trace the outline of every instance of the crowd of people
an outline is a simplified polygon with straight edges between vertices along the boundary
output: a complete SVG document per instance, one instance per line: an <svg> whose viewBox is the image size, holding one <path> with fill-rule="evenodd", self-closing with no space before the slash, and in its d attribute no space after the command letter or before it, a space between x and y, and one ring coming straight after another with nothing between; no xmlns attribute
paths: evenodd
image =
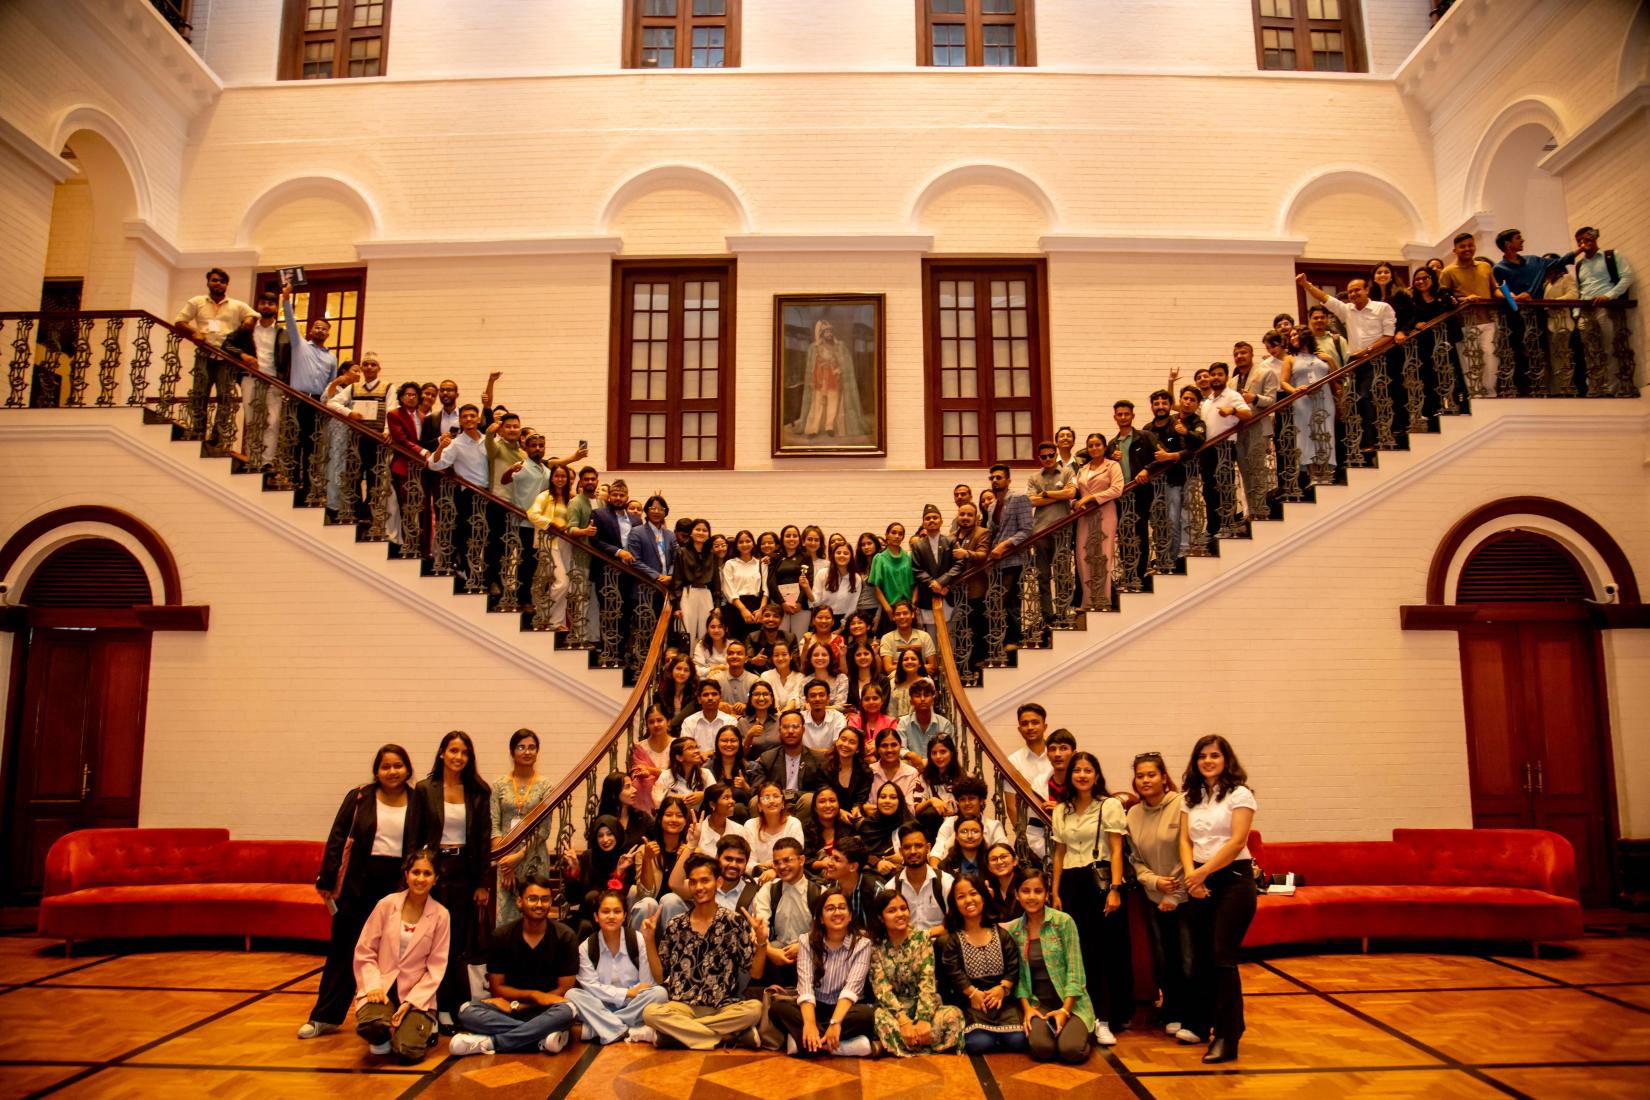
<svg viewBox="0 0 1650 1100"><path fill-rule="evenodd" d="M189 300L176 320L262 373L277 377L440 469L517 507L523 519L488 504L491 532L515 523L555 559L550 583L535 594L533 557L516 563L512 606L533 610L536 595L551 626L599 636L601 603L617 590L623 623L643 597L629 574L615 570L611 587L592 546L664 585L674 597L685 649L745 641L748 671L763 675L787 658L792 672L808 673L815 612L828 607L837 634L835 676L854 672L855 654L841 644L844 623L857 612L877 636L893 627L896 604L907 599L924 626L934 597L970 596L972 639L985 637L984 578L958 579L984 562L999 567L1007 610L1006 648L1045 640L1021 637L1020 575L1031 564L1046 582L1055 566L1053 541L1033 537L1076 512L1071 604L1109 608L1114 582L1132 589L1147 573L1179 567L1194 543L1267 516L1280 496L1331 477L1350 454L1375 451L1380 439L1372 365L1296 399L1280 418L1265 414L1276 402L1337 372L1357 355L1403 345L1423 326L1453 312L1444 331L1453 348L1470 342L1477 370L1452 352L1453 387L1437 377L1431 354L1422 357L1423 417L1432 418L1452 401L1536 392L1550 381L1534 370L1524 336L1531 325L1551 344L1573 342L1577 364L1586 345L1611 346L1619 319L1606 306L1631 294L1635 275L1625 256L1600 247L1599 230L1586 225L1568 255L1527 256L1517 228L1497 234L1498 262L1479 257L1474 236L1460 233L1450 262L1436 258L1412 273L1385 262L1345 285L1343 301L1298 277L1310 305L1303 321L1281 312L1255 345L1236 341L1229 362L1211 363L1181 387L1178 367L1140 412L1127 398L1114 402L1112 434L1061 428L1034 451L1039 467L1019 488L1009 465L992 466L987 487L956 486L950 522L930 503L910 530L900 521L852 539L811 526L727 535L702 518L670 519L663 495L633 496L623 478L603 483L581 444L563 456L547 456L547 438L493 398L499 372L491 374L477 404L464 402L454 381L390 384L373 352L342 364L325 345L331 332L323 319L301 332L292 310L293 287L259 293L255 309L228 297L228 275L214 268L206 294ZM325 475L328 510L365 512L375 470L346 462L353 435L335 420L327 424L315 457L315 407L299 403L297 477ZM274 389L243 401L242 447L273 458L280 408ZM225 424L205 412L213 388L225 410L238 399L232 371L216 363L197 377L190 398L209 443ZM398 451L389 467L395 504L389 534L399 542L414 459ZM503 543L494 537L479 584L501 595ZM430 555L434 504L424 493L420 520L405 527ZM1192 456L1206 441L1253 422L1228 448L1229 476L1214 449ZM1045 635L1053 616L1053 584L1043 583L1034 628ZM1122 495L1160 470L1162 502ZM1538 297L1590 303L1560 310L1518 310ZM575 564L588 580L581 610L567 598ZM1400 394L1386 430L1404 431L1412 412ZM1589 372L1578 369L1570 383L1585 393ZM461 575L474 564L463 555L454 567ZM896 717L905 700L884 697Z"/></svg>
<svg viewBox="0 0 1650 1100"><path fill-rule="evenodd" d="M626 769L606 776L582 843L552 851L547 824L521 825L551 789L537 770L538 736L524 728L510 738L511 770L490 785L477 776L472 739L458 730L443 736L428 775L413 785L411 756L397 744L378 750L371 781L347 793L332 827L316 887L335 915L317 1002L297 1034L306 1040L338 1029L351 1013L373 1052L417 1060L447 1032L452 1055L565 1049L577 1025L582 1042L631 1041L705 1051L724 1044L785 1051L798 1057L1010 1051L1077 1064L1137 1020L1126 895L1147 906L1159 990L1154 1023L1183 1043L1207 1043L1206 1062L1235 1060L1244 1028L1238 951L1255 907L1256 883L1246 844L1257 804L1233 747L1219 734L1197 738L1178 786L1160 752L1137 755L1126 790L1109 790L1099 760L1033 702L1019 707L1021 746L1009 761L1039 797L1019 838L1013 801L994 816L982 775L961 771L950 735L910 721L879 729L872 762L861 752L860 722L839 726L816 678L807 707L782 711L777 745L746 763L738 724L711 712L720 695L705 690L697 717L711 717L708 754L690 733L671 738L665 706L655 703ZM516 831L521 842L488 873L493 842ZM838 727L835 738L806 739L808 726Z"/></svg>

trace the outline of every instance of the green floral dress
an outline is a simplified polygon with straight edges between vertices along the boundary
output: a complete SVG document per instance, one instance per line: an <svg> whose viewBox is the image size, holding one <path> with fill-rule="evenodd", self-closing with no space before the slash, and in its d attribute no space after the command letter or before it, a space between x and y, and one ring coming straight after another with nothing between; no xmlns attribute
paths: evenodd
<svg viewBox="0 0 1650 1100"><path fill-rule="evenodd" d="M871 990L875 1000L875 1031L877 1039L892 1054L901 1057L930 1052L960 1051L964 1028L963 1014L957 1007L942 1004L937 993L935 954L926 930L913 930L902 944L896 945L886 940L880 941L873 950L870 975ZM929 1022L933 1033L933 1044L926 1048L908 1049L901 1037L897 1018L903 1013L909 1020Z"/></svg>

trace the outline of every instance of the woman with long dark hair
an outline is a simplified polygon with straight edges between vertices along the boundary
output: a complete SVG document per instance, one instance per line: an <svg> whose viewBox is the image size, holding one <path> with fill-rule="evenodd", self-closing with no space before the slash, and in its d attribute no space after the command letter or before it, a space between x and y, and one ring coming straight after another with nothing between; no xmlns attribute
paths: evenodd
<svg viewBox="0 0 1650 1100"><path fill-rule="evenodd" d="M1396 295L1403 293L1407 288L1404 277L1390 262L1381 261L1374 266L1368 279L1369 296L1371 300L1392 303Z"/></svg>
<svg viewBox="0 0 1650 1100"><path fill-rule="evenodd" d="M963 875L954 879L946 905L945 928L949 934L940 943L940 965L948 976L951 994L962 1008L966 1022L963 1050L971 1055L999 1051L1023 1053L1028 1049L1023 1013L1013 993L1020 981L1020 955L1012 937L996 920L987 901L985 885L979 877Z"/></svg>
<svg viewBox="0 0 1650 1100"><path fill-rule="evenodd" d="M834 792L843 818L850 823L857 822L861 817L860 808L870 795L871 780L869 767L865 763L861 733L852 726L846 726L838 734L822 761L823 784L820 790L828 789Z"/></svg>
<svg viewBox="0 0 1650 1100"><path fill-rule="evenodd" d="M356 988L353 973L353 955L364 924L379 899L397 889L402 877L402 861L418 848L418 800L410 798L408 784L413 770L408 752L399 745L386 744L375 753L371 781L348 792L330 829L315 887L319 896L333 907L330 938L318 994L307 1021L298 1029L298 1039L309 1039L337 1030L347 1016Z"/></svg>
<svg viewBox="0 0 1650 1100"><path fill-rule="evenodd" d="M825 786L816 791L804 829L804 854L810 876L818 878L828 877L834 851L839 841L854 835L853 828L843 817L839 797L833 788Z"/></svg>
<svg viewBox="0 0 1650 1100"><path fill-rule="evenodd" d="M750 530L740 530L733 539L731 552L721 565L721 590L724 601L724 620L734 637L741 639L759 625L757 613L766 599L767 565L756 551L756 541Z"/></svg>
<svg viewBox="0 0 1650 1100"><path fill-rule="evenodd" d="M728 785L734 792L737 804L734 819L742 824L749 816L746 804L754 795L762 772L754 761L748 760L743 739L735 723L730 719L715 735L715 754L707 763L712 781Z"/></svg>
<svg viewBox="0 0 1650 1100"><path fill-rule="evenodd" d="M692 737L680 736L672 741L668 754L668 764L665 772L654 785L653 797L657 805L662 805L665 799L673 795L682 797L689 809L696 812L701 810L706 790L713 782L710 772L703 765L703 760L698 744Z"/></svg>
<svg viewBox="0 0 1650 1100"><path fill-rule="evenodd" d="M727 649L729 637L724 621L722 608L713 608L706 617L703 634L695 641L692 654L696 672L702 681L719 671L727 671Z"/></svg>
<svg viewBox="0 0 1650 1100"><path fill-rule="evenodd" d="M644 727L647 735L633 744L630 751L629 765L630 773L637 786L637 804L645 808L655 806L658 800L654 796L655 784L660 780L669 764L668 754L673 740L670 730L670 715L657 703L651 703L644 714Z"/></svg>
<svg viewBox="0 0 1650 1100"><path fill-rule="evenodd" d="M872 942L854 916L846 892L835 884L826 887L814 903L812 929L798 943L796 999L780 998L771 1003L770 1020L787 1038L787 1051L794 1056L809 1057L822 1053L851 1057L866 1057L876 1052L872 1040L875 1024L875 1006L863 996L872 953Z"/></svg>
<svg viewBox="0 0 1650 1100"><path fill-rule="evenodd" d="M998 841L987 846L985 860L987 873L983 876L994 913L999 922L1006 922L1016 918L1023 913L1018 897L1018 887L1024 873L1021 868L1013 846L1005 841Z"/></svg>
<svg viewBox="0 0 1650 1100"><path fill-rule="evenodd" d="M1075 923L1069 915L1047 907L1047 884L1042 870L1033 867L1022 877L1018 890L1023 915L1005 926L1018 947L1021 965L1015 993L1021 1004L1031 1057L1039 1062L1058 1059L1065 1064L1080 1064L1088 1059L1090 1034L1097 1024L1087 989L1087 979Z"/></svg>
<svg viewBox="0 0 1650 1100"><path fill-rule="evenodd" d="M436 1000L442 1027L451 1028L453 1014L471 997L470 964L482 961L486 930L484 916L490 895L488 869L491 850L489 788L477 773L473 743L467 732L455 730L444 735L428 776L418 784L420 834L419 846L438 851L437 880L432 896L450 913L451 944L446 971Z"/></svg>
<svg viewBox="0 0 1650 1100"><path fill-rule="evenodd" d="M1213 733L1196 741L1183 779L1182 814L1184 819L1179 844L1193 938L1193 973L1185 1025L1197 1040L1213 1035L1203 1062L1220 1063L1236 1060L1245 1022L1238 951L1256 910L1256 889L1247 842L1256 814L1256 802L1244 770L1228 740Z"/></svg>
<svg viewBox="0 0 1650 1100"><path fill-rule="evenodd" d="M859 608L862 593L863 577L855 568L856 555L854 549L844 541L833 546L828 554L828 564L825 568L823 583L815 583L815 592L818 605L830 609L838 625Z"/></svg>
<svg viewBox="0 0 1650 1100"><path fill-rule="evenodd" d="M536 537L541 547L553 556L556 568L549 592L550 606L550 621L558 632L567 628L567 595L572 563L572 547L570 539L566 537L568 514L575 480L569 466L559 464L551 467L547 487L533 502L527 511L527 517L538 533Z"/></svg>
<svg viewBox="0 0 1650 1100"><path fill-rule="evenodd" d="M380 899L370 911L353 952L354 1001L358 1032L374 1054L395 1053L408 1064L421 1060L437 1038L436 1007L439 989L456 964L450 959L452 915L433 895L439 885L436 852L422 848L400 863L403 888Z"/></svg>
<svg viewBox="0 0 1650 1100"><path fill-rule="evenodd" d="M793 524L787 524L780 531L780 555L770 563L768 571L768 602L779 607L781 614L781 630L793 636L799 636L807 631L811 605L813 561L802 549L800 528Z"/></svg>
<svg viewBox="0 0 1650 1100"><path fill-rule="evenodd" d="M924 1052L943 1053L960 1049L964 1027L963 1013L957 1007L941 1003L938 990L935 950L927 930L911 928L911 906L897 890L880 893L869 917L877 939L872 955L870 987L874 999L876 1035L886 1051L900 1058Z"/></svg>
<svg viewBox="0 0 1650 1100"><path fill-rule="evenodd" d="M756 755L779 744L778 723L778 710L772 685L759 680L750 687L745 713L739 720L739 729L744 738L747 754Z"/></svg>
<svg viewBox="0 0 1650 1100"><path fill-rule="evenodd" d="M983 818L977 813L964 813L958 815L955 824L955 840L942 863L940 869L954 875L963 874L984 877L987 873Z"/></svg>
<svg viewBox="0 0 1650 1100"><path fill-rule="evenodd" d="M638 789L633 779L623 772L615 771L605 776L599 789L597 814L615 817L622 826L620 836L623 847L627 850L644 841L653 824L652 814L644 808L638 800Z"/></svg>
<svg viewBox="0 0 1650 1100"><path fill-rule="evenodd" d="M680 603L678 611L683 628L692 643L698 643L705 635L706 622L713 609L715 601L714 589L719 585L719 566L710 547L711 531L708 519L699 518L691 520L687 540L678 546L676 562L672 571L672 587L676 590Z"/></svg>
<svg viewBox="0 0 1650 1100"><path fill-rule="evenodd" d="M889 687L887 678L882 668L880 658L875 647L863 641L855 642L849 641L847 665L844 671L846 680L845 705L851 711L857 711L861 704L862 691L875 684L885 700Z"/></svg>
<svg viewBox="0 0 1650 1100"><path fill-rule="evenodd" d="M1091 995L1096 1009L1095 1039L1102 1047L1115 1045L1113 1025L1120 1030L1135 1014L1127 912L1122 909L1123 841L1127 826L1120 799L1108 796L1098 758L1081 750L1073 755L1068 767L1066 799L1056 806L1052 822L1054 907L1072 915L1076 921Z"/></svg>
<svg viewBox="0 0 1650 1100"><path fill-rule="evenodd" d="M907 806L904 794L898 785L891 781L885 781L877 788L859 825L858 834L868 850L868 866L874 866L878 874L885 876L899 867L897 834L900 827L914 820Z"/></svg>
<svg viewBox="0 0 1650 1100"><path fill-rule="evenodd" d="M491 832L495 841L509 834L523 818L550 793L553 784L535 770L540 748L538 734L524 727L512 734L509 744L513 767L493 783L490 794ZM517 878L544 872L549 866L547 843L549 828L547 820L516 850L498 861L497 878L498 893L497 924L505 924L520 918L513 885Z"/></svg>
<svg viewBox="0 0 1650 1100"><path fill-rule="evenodd" d="M684 653L678 653L665 661L652 701L660 706L670 717L672 731L678 729L683 718L699 709L698 696L699 679L691 657Z"/></svg>

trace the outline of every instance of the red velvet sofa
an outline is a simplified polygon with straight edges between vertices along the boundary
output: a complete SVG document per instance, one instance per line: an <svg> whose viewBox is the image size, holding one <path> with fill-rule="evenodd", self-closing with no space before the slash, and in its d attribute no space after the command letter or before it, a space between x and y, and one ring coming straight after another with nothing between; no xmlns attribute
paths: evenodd
<svg viewBox="0 0 1650 1100"><path fill-rule="evenodd" d="M331 917L313 887L324 844L315 841L231 840L226 829L82 829L59 838L48 852L38 923L39 934L69 941L94 939L181 936L243 936L249 949L252 936L327 941Z"/></svg>
<svg viewBox="0 0 1650 1100"><path fill-rule="evenodd" d="M1541 830L1498 829L1394 829L1392 841L1265 843L1257 833L1250 836L1250 853L1269 876L1293 871L1305 881L1292 896L1262 895L1244 944L1249 947L1339 939L1388 939L1523 941L1534 943L1578 938L1584 934L1572 846L1561 835Z"/></svg>

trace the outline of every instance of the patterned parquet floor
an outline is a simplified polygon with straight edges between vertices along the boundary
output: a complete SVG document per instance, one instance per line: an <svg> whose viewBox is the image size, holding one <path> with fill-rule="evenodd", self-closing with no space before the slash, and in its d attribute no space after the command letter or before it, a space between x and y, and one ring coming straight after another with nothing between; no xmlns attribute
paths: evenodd
<svg viewBox="0 0 1650 1100"><path fill-rule="evenodd" d="M1650 935L1591 936L1538 958L1486 954L1397 952L1271 956L1244 964L1248 1028L1236 1066L1203 1067L1200 1048L1180 1046L1152 1029L1130 1029L1112 1050L1081 1067L1040 1065L1020 1056L798 1061L769 1054L663 1052L626 1043L603 1049L575 1042L563 1054L449 1058L442 1042L416 1067L374 1058L348 1030L306 1043L294 1039L315 991L320 958L304 952L130 948L65 958L60 944L20 935L0 935L0 1097L290 1097L332 1100L425 1096L527 1100L860 1100L1005 1100L1252 1097L1563 1097L1579 1100L1650 1096Z"/></svg>

